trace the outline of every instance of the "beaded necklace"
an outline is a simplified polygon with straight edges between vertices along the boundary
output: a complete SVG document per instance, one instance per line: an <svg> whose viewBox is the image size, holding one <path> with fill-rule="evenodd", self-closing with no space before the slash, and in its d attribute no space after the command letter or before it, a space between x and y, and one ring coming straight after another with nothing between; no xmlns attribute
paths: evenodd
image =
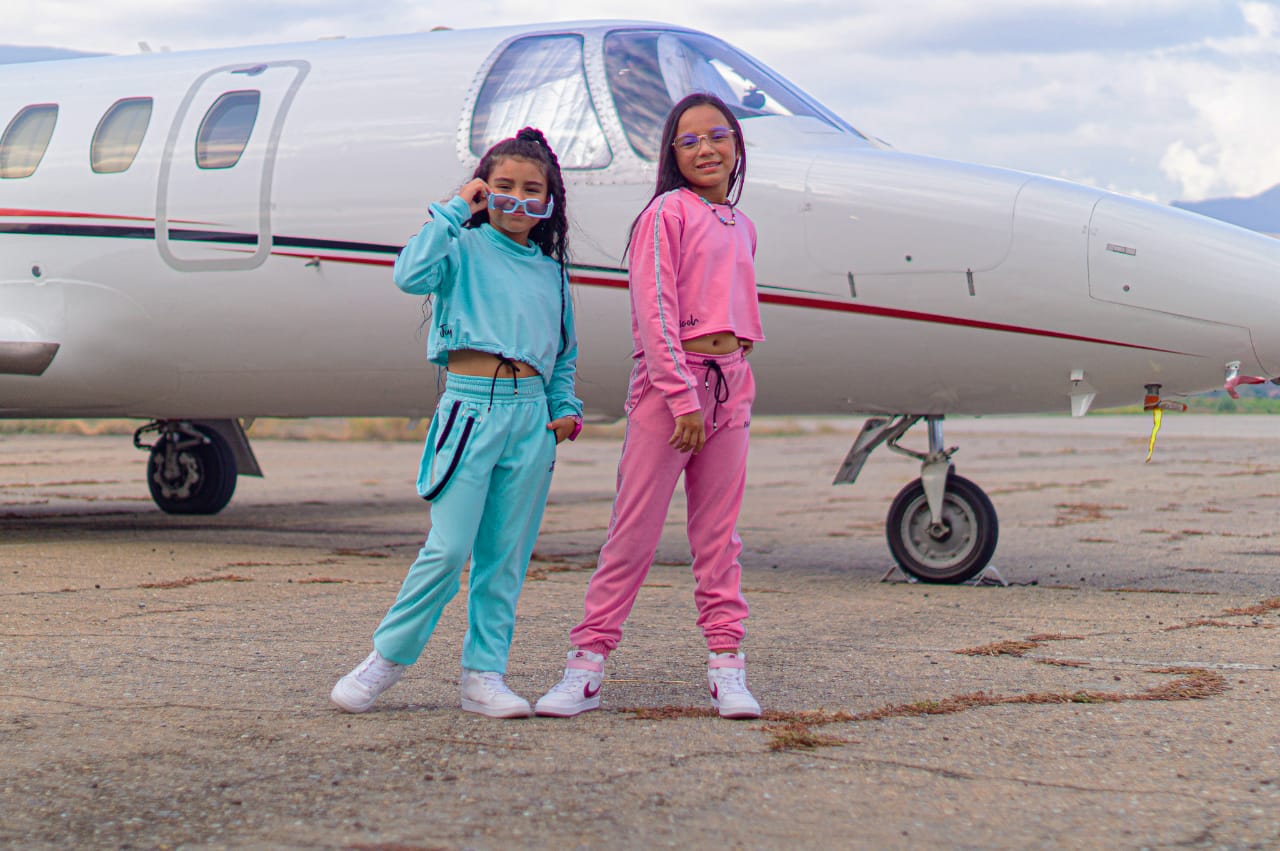
<svg viewBox="0 0 1280 851"><path fill-rule="evenodd" d="M736 225L736 211L734 211L732 205L728 205L732 216L726 220L704 196L694 193L711 212L718 218L722 225L729 226Z"/></svg>

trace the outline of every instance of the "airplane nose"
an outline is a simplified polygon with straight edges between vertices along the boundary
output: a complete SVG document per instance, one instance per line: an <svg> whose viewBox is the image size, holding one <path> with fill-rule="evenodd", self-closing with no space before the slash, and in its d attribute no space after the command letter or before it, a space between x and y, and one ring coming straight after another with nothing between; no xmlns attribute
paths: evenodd
<svg viewBox="0 0 1280 851"><path fill-rule="evenodd" d="M1134 309L1246 329L1260 367L1269 375L1280 374L1280 246L1280 240L1186 211L1115 195L1105 195L1098 200L1090 217L1088 255L1090 297Z"/></svg>

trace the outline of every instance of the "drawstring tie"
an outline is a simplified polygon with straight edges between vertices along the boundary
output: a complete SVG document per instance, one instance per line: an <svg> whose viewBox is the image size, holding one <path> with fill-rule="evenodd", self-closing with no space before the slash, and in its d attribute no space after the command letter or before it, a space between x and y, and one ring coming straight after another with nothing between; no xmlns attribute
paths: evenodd
<svg viewBox="0 0 1280 851"><path fill-rule="evenodd" d="M704 387L711 390L711 373L715 373L715 386L713 392L714 404L712 414L712 430L718 429L717 417L720 404L727 401L729 397L729 387L719 362L711 359L705 359L702 364L708 369L708 375L704 382Z"/></svg>
<svg viewBox="0 0 1280 851"><path fill-rule="evenodd" d="M518 367L516 362L510 359L500 355L496 355L498 362L491 384L491 390L488 410L492 410L492 406L495 397L496 385L499 379L501 370L504 366L511 370L511 378L513 385L513 395L518 395Z"/></svg>

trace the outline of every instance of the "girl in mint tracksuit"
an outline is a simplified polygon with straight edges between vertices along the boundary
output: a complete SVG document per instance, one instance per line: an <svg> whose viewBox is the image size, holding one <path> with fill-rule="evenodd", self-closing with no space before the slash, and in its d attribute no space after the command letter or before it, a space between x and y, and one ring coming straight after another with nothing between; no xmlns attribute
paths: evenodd
<svg viewBox="0 0 1280 851"><path fill-rule="evenodd" d="M462 650L462 709L495 717L530 716L530 705L503 683L519 594L547 500L557 443L578 435L583 404L574 395L577 345L567 281L565 191L557 160L540 131L526 128L488 151L468 183L448 203L431 205L432 218L406 246L395 264L394 280L403 291L436 298L428 345L428 360L448 369L446 385L429 430L418 478L418 492L432 503L430 532L395 601L373 635L374 652L334 686L330 699L345 712L363 712L419 658L446 604L457 594L464 565L471 558L468 604L469 623Z"/></svg>

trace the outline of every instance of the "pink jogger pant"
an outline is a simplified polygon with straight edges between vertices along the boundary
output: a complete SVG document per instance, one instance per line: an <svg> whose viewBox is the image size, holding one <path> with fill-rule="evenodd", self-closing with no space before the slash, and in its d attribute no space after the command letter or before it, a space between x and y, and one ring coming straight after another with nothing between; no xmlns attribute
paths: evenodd
<svg viewBox="0 0 1280 851"><path fill-rule="evenodd" d="M740 589L741 566L738 560L742 545L735 528L744 495L751 409L755 396L754 377L742 351L724 355L686 355L699 397L707 436L704 448L697 454L679 452L667 444L674 430L674 420L661 394L651 386L643 361L637 361L632 372L627 402L628 422L618 471L617 490L608 534L586 594L584 619L569 635L574 646L608 655L620 642L623 627L655 556L677 479L684 471L688 510L687 522L699 625L711 652L736 647L743 636L748 607Z"/></svg>

